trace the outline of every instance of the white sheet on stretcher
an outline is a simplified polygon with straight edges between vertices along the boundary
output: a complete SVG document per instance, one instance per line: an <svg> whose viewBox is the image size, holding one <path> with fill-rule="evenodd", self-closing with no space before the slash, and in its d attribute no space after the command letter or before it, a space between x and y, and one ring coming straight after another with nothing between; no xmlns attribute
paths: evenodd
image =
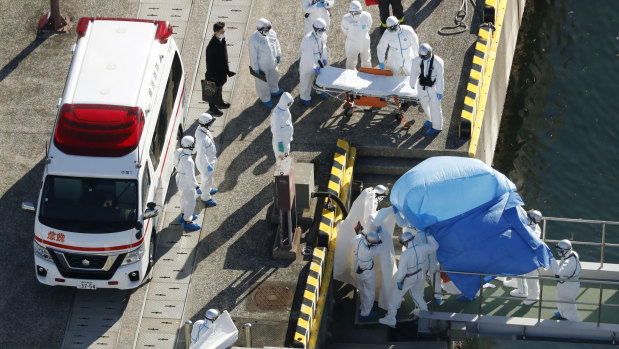
<svg viewBox="0 0 619 349"><path fill-rule="evenodd" d="M416 90L410 86L410 77L406 76L387 76L364 73L355 70L351 70L328 66L322 69L316 80L316 85L323 88L336 89L340 89L344 91L351 91L361 95L375 97L385 97L394 96L410 98L416 98L418 94Z"/></svg>

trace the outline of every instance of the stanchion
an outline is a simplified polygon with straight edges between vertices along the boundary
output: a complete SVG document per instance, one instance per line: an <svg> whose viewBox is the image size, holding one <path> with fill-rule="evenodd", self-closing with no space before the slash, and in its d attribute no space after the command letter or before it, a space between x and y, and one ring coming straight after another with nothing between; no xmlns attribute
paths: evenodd
<svg viewBox="0 0 619 349"><path fill-rule="evenodd" d="M252 327L251 323L246 323L242 326L244 327L245 339L245 343L246 347L250 347L252 346L251 327Z"/></svg>

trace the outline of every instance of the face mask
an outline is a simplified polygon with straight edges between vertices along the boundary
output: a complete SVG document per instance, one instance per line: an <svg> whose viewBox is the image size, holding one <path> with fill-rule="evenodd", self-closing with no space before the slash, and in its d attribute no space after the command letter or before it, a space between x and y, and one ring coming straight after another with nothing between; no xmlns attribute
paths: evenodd
<svg viewBox="0 0 619 349"><path fill-rule="evenodd" d="M225 33L224 33L220 35L220 40L224 39L225 37Z"/></svg>

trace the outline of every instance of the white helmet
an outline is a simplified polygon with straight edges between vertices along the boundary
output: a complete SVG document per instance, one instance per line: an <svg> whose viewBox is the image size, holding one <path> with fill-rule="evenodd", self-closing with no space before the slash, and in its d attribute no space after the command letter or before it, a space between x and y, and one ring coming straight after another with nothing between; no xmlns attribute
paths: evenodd
<svg viewBox="0 0 619 349"><path fill-rule="evenodd" d="M294 100L293 96L288 92L284 92L280 98L280 99L277 105L278 108L286 110L287 109L293 104Z"/></svg>
<svg viewBox="0 0 619 349"><path fill-rule="evenodd" d="M379 243L380 242L380 238L377 232L369 232L366 236L365 234L366 239L370 245L375 245Z"/></svg>
<svg viewBox="0 0 619 349"><path fill-rule="evenodd" d="M271 29L272 27L271 22L264 18L260 18L258 21L257 28L258 31L262 33L261 34L266 36Z"/></svg>
<svg viewBox="0 0 619 349"><path fill-rule="evenodd" d="M208 113L205 113L201 114L198 120L198 122L200 126L207 127L211 125L214 120L212 116Z"/></svg>
<svg viewBox="0 0 619 349"><path fill-rule="evenodd" d="M208 309L205 313L205 317L206 319L214 322L220 315L220 313L218 310L214 309Z"/></svg>
<svg viewBox="0 0 619 349"><path fill-rule="evenodd" d="M527 215L533 224L539 224L542 220L543 217L540 211L532 209L527 212Z"/></svg>
<svg viewBox="0 0 619 349"><path fill-rule="evenodd" d="M433 49L429 44L425 43L424 43L420 45L419 50L419 56L424 60L430 59L433 53Z"/></svg>
<svg viewBox="0 0 619 349"><path fill-rule="evenodd" d="M394 16L391 16L387 18L386 23L387 29L390 31L397 31L399 28L400 21Z"/></svg>
<svg viewBox="0 0 619 349"><path fill-rule="evenodd" d="M189 149L193 150L195 146L195 141L193 136L187 135L188 136L184 136L181 140L181 148L185 149Z"/></svg>
<svg viewBox="0 0 619 349"><path fill-rule="evenodd" d="M354 0L356 1L352 1L349 6L349 12L353 13L353 12L357 13L362 11L362 7L360 3L361 2Z"/></svg>
<svg viewBox="0 0 619 349"><path fill-rule="evenodd" d="M556 245L556 249L558 253L561 258L565 257L572 249L572 245L570 241L566 239L564 239L559 241Z"/></svg>
<svg viewBox="0 0 619 349"><path fill-rule="evenodd" d="M383 185L377 185L374 189L376 195L387 195L388 193L388 188L387 188Z"/></svg>
<svg viewBox="0 0 619 349"><path fill-rule="evenodd" d="M321 18L318 18L314 21L313 26L314 31L316 34L323 33L326 31L326 24L325 20Z"/></svg>
<svg viewBox="0 0 619 349"><path fill-rule="evenodd" d="M404 246L407 246L408 242L412 241L414 239L414 235L409 231L404 231L398 238L399 243Z"/></svg>

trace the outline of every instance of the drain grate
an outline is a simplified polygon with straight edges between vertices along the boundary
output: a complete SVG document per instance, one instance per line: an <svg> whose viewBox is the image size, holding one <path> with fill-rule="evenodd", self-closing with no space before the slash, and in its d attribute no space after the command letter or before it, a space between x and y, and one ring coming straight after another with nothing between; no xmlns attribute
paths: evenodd
<svg viewBox="0 0 619 349"><path fill-rule="evenodd" d="M288 287L278 286L262 286L257 288L252 295L252 298L257 306L266 309L277 309L291 304L292 298L292 293Z"/></svg>

